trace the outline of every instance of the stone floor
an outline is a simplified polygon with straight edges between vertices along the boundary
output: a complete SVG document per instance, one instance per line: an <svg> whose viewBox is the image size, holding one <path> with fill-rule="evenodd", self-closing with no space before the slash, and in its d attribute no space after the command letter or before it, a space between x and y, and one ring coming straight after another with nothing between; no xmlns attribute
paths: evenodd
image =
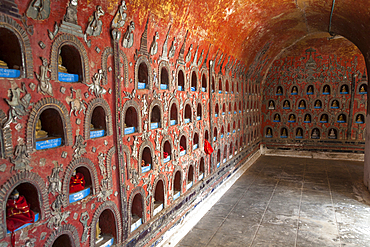
<svg viewBox="0 0 370 247"><path fill-rule="evenodd" d="M282 157L261 157L256 163L247 170L225 194L185 237L176 246L319 246L370 246L370 196L362 182L363 172L363 162L356 162L294 158Z"/></svg>

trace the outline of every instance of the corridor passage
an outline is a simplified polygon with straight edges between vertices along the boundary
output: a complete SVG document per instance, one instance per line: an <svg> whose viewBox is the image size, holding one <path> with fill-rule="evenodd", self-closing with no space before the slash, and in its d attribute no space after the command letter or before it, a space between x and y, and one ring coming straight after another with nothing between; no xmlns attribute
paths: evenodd
<svg viewBox="0 0 370 247"><path fill-rule="evenodd" d="M363 176L363 162L337 161L282 157L269 157L263 156L243 174L225 194L186 236L176 246L310 246L370 246L370 196L362 182Z"/></svg>

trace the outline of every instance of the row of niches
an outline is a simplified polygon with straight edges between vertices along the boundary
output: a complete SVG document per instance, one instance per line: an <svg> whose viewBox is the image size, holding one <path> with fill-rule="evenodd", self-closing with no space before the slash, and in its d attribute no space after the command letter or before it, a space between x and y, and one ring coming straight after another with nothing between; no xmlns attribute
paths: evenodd
<svg viewBox="0 0 370 247"><path fill-rule="evenodd" d="M219 103L216 103L214 111L214 117L216 117L216 118L221 115L225 115L227 111L229 115L230 114L234 114L241 113L242 111L242 104L240 100L239 103L239 107L237 107L237 103L235 101L234 106L233 108L231 102L229 102L227 110L226 108L227 104L226 103L222 104L222 111L220 111L219 107ZM253 107L256 105L252 106Z"/></svg>
<svg viewBox="0 0 370 247"><path fill-rule="evenodd" d="M227 126L227 131L225 134L225 130L224 126L221 126L221 128L215 127L214 126L213 135L213 141L216 142L217 140L221 140L225 137L227 137L237 132L240 132L240 120L238 120L238 126L236 126L236 122L235 120L231 126L230 123ZM232 126L232 130L231 128Z"/></svg>
<svg viewBox="0 0 370 247"><path fill-rule="evenodd" d="M324 108L324 106L321 99L311 100L313 101L309 102L305 99L303 99L297 100L297 104L295 108L292 106L291 100L287 99L283 100L281 105L280 108L286 110L293 109L293 108L299 109L297 110L312 109L320 109ZM329 101L328 108L331 109L341 109L342 107L338 99L332 99ZM278 109L279 104L274 100L269 100L267 109L270 110L274 110Z"/></svg>
<svg viewBox="0 0 370 247"><path fill-rule="evenodd" d="M322 95L331 95L334 86L328 85L330 84L325 84L321 86L321 89L317 89L314 85L308 84L307 84L301 94L299 87L300 86L291 86L289 95L303 95L302 93L306 94L307 95L313 95L317 92ZM335 90L338 90L338 94L344 95L349 94L351 93L349 84L342 84ZM367 94L367 82L363 82L358 85L357 88L356 92L359 94ZM286 94L282 86L277 86L275 91L275 95L277 96L281 96Z"/></svg>
<svg viewBox="0 0 370 247"><path fill-rule="evenodd" d="M226 85L223 85L223 81L220 77L218 80L217 87L216 89L216 85L214 77L212 77L211 87L211 91L212 93L217 92L220 94L224 93L225 94L235 94L233 93L239 94L239 93L241 89L240 84L241 86L242 82L231 82L229 87L229 80L224 80L224 84Z"/></svg>
<svg viewBox="0 0 370 247"><path fill-rule="evenodd" d="M312 114L308 113L305 114L303 118L299 121L297 115L298 114L293 113L281 116L280 113L275 113L272 121L278 123L282 121L282 118L287 120L288 123L294 123L298 122L309 123L331 123L336 121L338 123L347 123L347 115L344 113L340 113L336 115L338 116L333 116L330 114L326 113L322 113L316 117L312 117ZM356 114L354 119L354 123L360 124L364 124L365 123L365 119L364 114L359 113L357 114Z"/></svg>
<svg viewBox="0 0 370 247"><path fill-rule="evenodd" d="M320 128L312 128L311 130L305 129L301 127L296 128L290 132L289 133L288 128L284 127L280 128L281 129L275 132L273 131L272 127L266 127L265 130L264 137L267 138L280 138L287 139L285 138L296 139L307 139L305 138L312 139L340 139L338 135L339 131L338 129L333 127L328 129L325 134L324 130L320 130ZM326 136L321 136L324 134Z"/></svg>

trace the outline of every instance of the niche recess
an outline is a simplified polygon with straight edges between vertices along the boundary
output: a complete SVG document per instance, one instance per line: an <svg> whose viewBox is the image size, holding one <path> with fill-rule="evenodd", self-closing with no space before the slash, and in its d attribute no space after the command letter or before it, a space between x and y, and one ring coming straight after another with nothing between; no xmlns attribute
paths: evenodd
<svg viewBox="0 0 370 247"><path fill-rule="evenodd" d="M152 169L152 156L151 151L149 147L145 147L142 152L141 161L141 173L143 173L147 172Z"/></svg>
<svg viewBox="0 0 370 247"><path fill-rule="evenodd" d="M287 128L283 127L284 128L281 128L280 134L280 138L288 138L288 132ZM252 140L253 138L253 131L252 133Z"/></svg>
<svg viewBox="0 0 370 247"><path fill-rule="evenodd" d="M232 105L230 101L229 103L228 112L228 114L231 114L232 109Z"/></svg>
<svg viewBox="0 0 370 247"><path fill-rule="evenodd" d="M132 232L138 228L144 222L143 213L144 215L143 208L143 199L141 194L139 193L137 193L134 197L132 201L131 210L131 232Z"/></svg>
<svg viewBox="0 0 370 247"><path fill-rule="evenodd" d="M64 128L63 122L59 112L53 108L47 108L42 111L37 122L36 123L36 127L34 132L35 134L36 146L36 150L40 150L53 148L58 147L64 145L65 141L65 137Z"/></svg>
<svg viewBox="0 0 370 247"><path fill-rule="evenodd" d="M115 218L114 213L109 209L105 209L100 215L96 225L92 227L98 228L99 227L101 232L100 234L100 238L97 239L95 236L95 246L111 246L115 243L117 242L117 234Z"/></svg>
<svg viewBox="0 0 370 247"><path fill-rule="evenodd" d="M228 124L227 129L227 134L229 137L230 134L230 130L231 132L230 128L230 124Z"/></svg>
<svg viewBox="0 0 370 247"><path fill-rule="evenodd" d="M55 240L52 246L53 247L71 247L75 245L72 245L72 242L70 238L67 234L63 234L61 235L56 239Z"/></svg>
<svg viewBox="0 0 370 247"><path fill-rule="evenodd" d="M106 116L104 108L100 106L96 106L92 113L91 119L90 130L90 138L97 138L102 137L107 135ZM136 121L137 123L137 118Z"/></svg>
<svg viewBox="0 0 370 247"><path fill-rule="evenodd" d="M220 104L216 103L215 110L215 117L218 117L219 111L219 105Z"/></svg>
<svg viewBox="0 0 370 247"><path fill-rule="evenodd" d="M197 108L197 117L196 118L198 121L202 119L202 108L200 103L198 103Z"/></svg>
<svg viewBox="0 0 370 247"><path fill-rule="evenodd" d="M161 111L158 105L156 105L152 108L151 112L150 127L150 129L156 129L161 127Z"/></svg>
<svg viewBox="0 0 370 247"><path fill-rule="evenodd" d="M215 127L214 130L213 137L213 141L216 141L217 139L217 127Z"/></svg>
<svg viewBox="0 0 370 247"><path fill-rule="evenodd" d="M162 179L159 179L155 186L154 193L154 199L153 212L153 216L154 216L160 212L164 207L164 197L165 199L164 192L164 184Z"/></svg>
<svg viewBox="0 0 370 247"><path fill-rule="evenodd" d="M233 145L231 141L229 149L229 159L231 159L233 155Z"/></svg>
<svg viewBox="0 0 370 247"><path fill-rule="evenodd" d="M197 91L197 75L195 71L192 71L191 78L191 91Z"/></svg>
<svg viewBox="0 0 370 247"><path fill-rule="evenodd" d="M217 155L217 161L216 159L217 164L217 168L220 166L221 154L220 148L219 150L218 148Z"/></svg>
<svg viewBox="0 0 370 247"><path fill-rule="evenodd" d="M204 157L201 157L199 167L199 173L198 180L202 180L204 178L205 172L205 166Z"/></svg>
<svg viewBox="0 0 370 247"><path fill-rule="evenodd" d="M195 133L193 139L193 150L195 150L199 148L199 138L198 133Z"/></svg>
<svg viewBox="0 0 370 247"><path fill-rule="evenodd" d="M318 128L314 128L311 132L311 139L320 139L320 130Z"/></svg>
<svg viewBox="0 0 370 247"><path fill-rule="evenodd" d="M226 80L225 87L225 94L228 94L229 90L229 85L228 80Z"/></svg>
<svg viewBox="0 0 370 247"><path fill-rule="evenodd" d="M296 129L295 136L296 139L302 139L303 137L303 129L299 127L299 128Z"/></svg>
<svg viewBox="0 0 370 247"><path fill-rule="evenodd" d="M178 87L178 91L184 91L185 87L184 82L185 81L184 78L184 74L183 70L179 70L178 73L177 77Z"/></svg>
<svg viewBox="0 0 370 247"><path fill-rule="evenodd" d="M225 115L226 108L225 103L224 103L222 107L222 115Z"/></svg>
<svg viewBox="0 0 370 247"><path fill-rule="evenodd" d="M225 145L223 155L223 163L226 163L227 159L227 145Z"/></svg>
<svg viewBox="0 0 370 247"><path fill-rule="evenodd" d="M182 184L181 177L181 173L180 171L176 171L174 178L173 191L173 200L175 200L180 197L181 193L181 182Z"/></svg>
<svg viewBox="0 0 370 247"><path fill-rule="evenodd" d="M194 180L194 174L193 165L190 165L188 171L187 181L186 186L186 190L188 190L193 186Z"/></svg>
<svg viewBox="0 0 370 247"><path fill-rule="evenodd" d="M165 163L170 161L171 160L172 148L170 143L167 139L167 142L166 140L163 146L163 162Z"/></svg>
<svg viewBox="0 0 370 247"><path fill-rule="evenodd" d="M208 141L209 141L209 137L208 130L205 130L204 139Z"/></svg>
<svg viewBox="0 0 370 247"><path fill-rule="evenodd" d="M186 154L187 152L187 141L185 135L182 135L180 139L180 156L182 156Z"/></svg>
<svg viewBox="0 0 370 247"><path fill-rule="evenodd" d="M160 89L163 90L168 90L169 88L169 83L170 79L169 78L169 74L166 67L163 66L160 71Z"/></svg>
<svg viewBox="0 0 370 247"><path fill-rule="evenodd" d="M76 173L75 177L72 172L69 182L69 203L73 203L81 200L92 194L93 189L92 182L92 178L89 170L84 166L80 166L75 169Z"/></svg>
<svg viewBox="0 0 370 247"><path fill-rule="evenodd" d="M3 61L0 65L0 77L7 78L15 78L24 77L24 68L22 67L23 63L23 55L20 43L20 41L14 32L9 29L4 27L0 27L0 61Z"/></svg>
<svg viewBox="0 0 370 247"><path fill-rule="evenodd" d="M219 88L218 86L219 94L223 93L222 92L222 81L220 77L219 82Z"/></svg>
<svg viewBox="0 0 370 247"><path fill-rule="evenodd" d="M138 67L138 78L137 89L148 89L149 87L149 83L148 68L147 64L145 62L141 62Z"/></svg>
<svg viewBox="0 0 370 247"><path fill-rule="evenodd" d="M84 81L83 74L83 69L81 56L79 51L75 46L66 44L66 45L61 46L59 53L58 60L58 80L62 82L75 82Z"/></svg>
<svg viewBox="0 0 370 247"><path fill-rule="evenodd" d="M190 123L192 120L192 110L190 104L186 104L185 109L185 113L184 120L185 124Z"/></svg>
<svg viewBox="0 0 370 247"><path fill-rule="evenodd" d="M124 128L124 133L125 135L130 134L137 132L138 132L138 113L135 107L131 106L129 107L128 107L125 113Z"/></svg>
<svg viewBox="0 0 370 247"><path fill-rule="evenodd" d="M213 75L212 78L212 83L211 87L212 89L212 93L216 92L215 91L215 80Z"/></svg>
<svg viewBox="0 0 370 247"><path fill-rule="evenodd" d="M366 121L363 119L365 119L363 114L358 114L355 118L355 123L362 124Z"/></svg>
<svg viewBox="0 0 370 247"><path fill-rule="evenodd" d="M178 111L176 103L172 103L170 110L170 125L172 126L177 124L178 122Z"/></svg>
<svg viewBox="0 0 370 247"><path fill-rule="evenodd" d="M207 92L207 81L206 76L203 72L202 79L202 90L201 88L202 92Z"/></svg>
<svg viewBox="0 0 370 247"><path fill-rule="evenodd" d="M221 139L223 139L224 135L224 127L222 125L221 130Z"/></svg>

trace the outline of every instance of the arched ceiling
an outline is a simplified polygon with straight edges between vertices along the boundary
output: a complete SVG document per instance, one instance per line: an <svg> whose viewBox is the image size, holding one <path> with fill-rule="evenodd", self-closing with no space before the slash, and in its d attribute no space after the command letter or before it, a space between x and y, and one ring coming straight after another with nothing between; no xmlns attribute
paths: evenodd
<svg viewBox="0 0 370 247"><path fill-rule="evenodd" d="M125 2L131 15L139 15L140 22L144 23L149 13L160 20L157 25L164 28L169 24L183 30L188 29L193 34L200 38L210 42L221 49L226 53L244 62L246 66L251 66L256 59L262 54L269 57L271 61L284 49L292 45L307 35L318 32L328 32L330 16L333 0L211 0L175 0L169 1L147 0L129 0ZM367 50L368 36L367 31L370 27L370 6L368 0L347 1L337 0L334 6L331 29L335 33L345 37L359 47L366 59ZM111 0L110 7L120 4L121 0Z"/></svg>

